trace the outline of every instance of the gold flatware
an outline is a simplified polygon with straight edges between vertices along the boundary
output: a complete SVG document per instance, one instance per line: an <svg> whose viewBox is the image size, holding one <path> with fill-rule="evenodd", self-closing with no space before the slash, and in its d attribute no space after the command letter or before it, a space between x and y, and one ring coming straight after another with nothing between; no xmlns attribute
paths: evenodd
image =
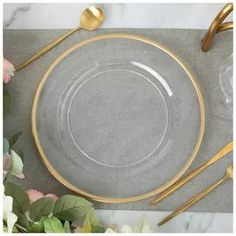
<svg viewBox="0 0 236 236"><path fill-rule="evenodd" d="M216 182L199 193L192 198L187 201L179 207L172 213L163 219L158 225L158 226L162 225L168 221L190 207L195 204L216 188L221 184L228 179L232 179L233 177L233 166L229 165L227 169L224 177L220 179Z"/></svg>
<svg viewBox="0 0 236 236"><path fill-rule="evenodd" d="M18 71L38 58L44 54L57 45L72 34L77 31L81 29L83 29L91 31L96 30L102 23L104 19L104 13L102 9L96 6L91 6L83 11L80 18L80 26L76 27L77 28L72 29L61 36L52 42L35 54L25 62L15 69Z"/></svg>
<svg viewBox="0 0 236 236"><path fill-rule="evenodd" d="M190 180L207 168L218 160L220 159L233 150L233 142L230 142L227 144L216 153L212 158L202 165L191 172L191 173L184 177L179 180L171 186L162 192L157 198L153 199L150 203L150 205L153 205L159 202L181 187Z"/></svg>
<svg viewBox="0 0 236 236"><path fill-rule="evenodd" d="M212 44L214 38L217 33L232 29L233 29L233 22L229 22L223 23L223 22L228 15L233 11L233 3L227 3L221 11L220 11L211 24L208 31L204 36L202 40L201 39L202 46L201 48L203 52L207 52Z"/></svg>

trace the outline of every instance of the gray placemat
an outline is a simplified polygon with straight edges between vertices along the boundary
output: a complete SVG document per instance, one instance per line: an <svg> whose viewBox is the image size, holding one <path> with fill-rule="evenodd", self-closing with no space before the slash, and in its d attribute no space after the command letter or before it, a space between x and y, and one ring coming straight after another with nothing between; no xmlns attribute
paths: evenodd
<svg viewBox="0 0 236 236"><path fill-rule="evenodd" d="M180 56L190 67L198 79L205 99L206 107L206 131L200 151L189 171L203 163L207 160L224 145L228 142L232 140L232 120L228 120L216 115L212 111L215 104L211 104L211 95L218 84L218 78L219 68L223 61L233 50L233 36L232 32L227 32L217 35L217 39L214 42L213 49L206 54L201 52L200 47L200 41L205 32L204 30L142 29L107 29L94 32L88 32L82 31L75 34L32 64L19 72L17 72L13 81L7 85L9 91L12 96L12 100L10 113L4 121L4 132L5 136L9 137L21 129L23 134L16 146L24 150L25 168L24 167L25 179L19 181L25 189L32 188L38 189L44 192L53 192L59 195L70 192L54 179L43 165L35 148L31 133L31 121L30 123L32 99L34 95L36 87L48 65L65 49L78 42L89 37L99 34L114 32L121 32L139 34L160 42L170 48ZM129 204L121 204L113 205L97 203L95 204L97 208L106 209L160 210L174 210L179 204L203 189L223 175L228 164L232 162L232 153L216 163L203 173L194 179L181 189L154 207L148 206L148 200L138 202ZM4 36L3 40L4 48L4 57L8 59L13 63L17 65L21 63L42 47L64 32L64 30L4 30ZM232 181L228 181L196 205L189 209L189 211L216 212L232 212L233 206L233 188Z"/></svg>

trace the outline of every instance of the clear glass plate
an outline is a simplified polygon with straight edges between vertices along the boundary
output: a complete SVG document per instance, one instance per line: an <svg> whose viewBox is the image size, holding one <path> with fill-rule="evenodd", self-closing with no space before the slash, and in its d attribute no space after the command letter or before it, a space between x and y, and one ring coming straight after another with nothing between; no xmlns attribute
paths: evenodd
<svg viewBox="0 0 236 236"><path fill-rule="evenodd" d="M33 132L37 147L49 171L61 182L71 189L99 201L110 202L124 202L140 200L153 195L170 185L182 175L193 161L201 142L204 129L204 107L199 87L189 71L182 62L167 49L156 43L142 37L122 34L110 34L96 37L82 42L69 49L56 59L46 72L37 90L34 101L32 114L33 126Z"/></svg>

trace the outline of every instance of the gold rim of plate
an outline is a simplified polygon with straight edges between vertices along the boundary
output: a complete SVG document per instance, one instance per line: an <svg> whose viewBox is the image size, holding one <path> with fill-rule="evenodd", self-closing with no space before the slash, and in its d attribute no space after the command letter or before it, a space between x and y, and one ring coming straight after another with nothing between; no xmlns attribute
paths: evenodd
<svg viewBox="0 0 236 236"><path fill-rule="evenodd" d="M200 147L203 137L205 129L205 113L204 100L202 95L201 90L197 82L192 73L186 64L180 59L170 50L164 46L160 44L155 41L148 39L142 36L129 34L117 33L112 33L110 34L105 34L93 37L82 41L74 45L68 49L63 52L55 61L51 63L46 71L43 76L36 90L33 100L32 112L31 116L32 128L32 132L35 143L41 158L46 167L53 176L62 184L74 192L95 201L107 203L125 203L139 201L153 196L163 191L170 186L176 182L186 171L189 168L196 156ZM192 83L196 92L198 99L200 115L200 126L196 143L193 150L191 155L185 164L176 175L163 185L149 192L139 195L129 197L121 198L115 198L102 196L93 194L83 190L77 187L72 184L58 173L56 169L52 165L49 161L41 145L39 138L36 124L37 108L40 95L45 83L49 77L50 74L57 65L66 57L71 53L76 50L83 46L100 40L109 39L118 39L116 38L133 40L140 41L158 48L170 55L174 60L178 62L180 66L184 69Z"/></svg>

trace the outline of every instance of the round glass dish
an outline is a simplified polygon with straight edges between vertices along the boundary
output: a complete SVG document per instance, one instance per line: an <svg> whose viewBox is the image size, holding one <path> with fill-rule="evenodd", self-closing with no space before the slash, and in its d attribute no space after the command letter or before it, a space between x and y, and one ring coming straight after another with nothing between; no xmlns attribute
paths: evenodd
<svg viewBox="0 0 236 236"><path fill-rule="evenodd" d="M32 116L32 126L33 136L41 157L49 171L63 184L73 191L98 201L112 203L130 202L144 199L155 195L169 186L182 176L194 159L198 151L203 137L205 120L204 104L200 89L192 74L185 64L168 49L157 43L141 36L125 34L107 34L91 38L74 45L59 56L49 67L37 88L33 103Z"/></svg>

